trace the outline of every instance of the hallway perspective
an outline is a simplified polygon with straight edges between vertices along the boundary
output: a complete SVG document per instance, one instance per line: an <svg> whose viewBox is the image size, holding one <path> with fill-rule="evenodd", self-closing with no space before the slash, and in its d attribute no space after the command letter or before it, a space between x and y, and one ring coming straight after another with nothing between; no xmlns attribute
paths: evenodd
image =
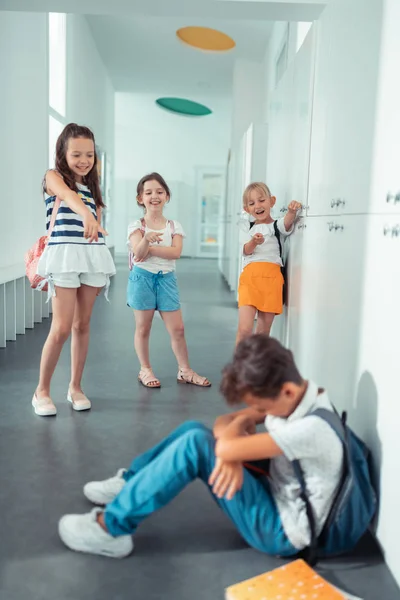
<svg viewBox="0 0 400 600"><path fill-rule="evenodd" d="M90 508L81 491L87 480L107 478L186 419L197 419L211 426L215 417L227 410L218 392L221 369L230 358L233 349L237 320L234 296L228 292L218 271L216 260L181 260L177 266L191 365L213 382L211 390L176 384L176 362L169 346L169 338L159 317L155 317L151 341L152 364L163 386L159 391L140 387L137 381L138 366L133 347L133 314L125 305L127 265L122 263L111 287L109 306L102 297L98 300L92 320L92 335L84 387L94 406L88 413L73 413L65 398L69 379L69 347L65 349L55 375L52 395L58 409L56 418L40 418L34 415L30 402L37 379L40 354L49 326L48 319L0 351L0 377L2 396L0 426L0 465L2 488L0 509L3 516L0 552L0 597L5 600L89 599L108 600L187 598L194 600L223 598L225 587L278 566L283 562L259 553L247 547L228 520L211 500L203 484L196 482L169 506L144 523L135 537L135 551L131 557L120 561L69 552L57 536L57 522L61 515L70 512L87 512ZM375 600L378 596L390 600L398 599L398 590L372 541L368 539L353 556L319 563L320 571L329 580L366 600Z"/></svg>

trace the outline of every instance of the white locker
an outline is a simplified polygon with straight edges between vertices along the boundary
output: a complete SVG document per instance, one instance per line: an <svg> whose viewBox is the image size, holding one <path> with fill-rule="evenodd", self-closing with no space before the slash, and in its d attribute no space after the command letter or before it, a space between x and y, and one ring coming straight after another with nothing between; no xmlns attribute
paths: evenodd
<svg viewBox="0 0 400 600"><path fill-rule="evenodd" d="M290 199L289 188L292 154L293 132L293 101L294 67L293 62L282 78L277 88L272 95L269 108L269 123L267 165L267 177L266 182L270 189L273 196L276 196L277 200L273 213L276 219L284 214Z"/></svg>
<svg viewBox="0 0 400 600"><path fill-rule="evenodd" d="M400 320L400 280L399 273L400 251L400 216L374 216L370 217L368 227L368 241L366 249L366 268L363 287L362 324L358 374L359 388L350 412L351 421L368 444L372 451L380 494L380 512L378 524L378 537L384 549L388 564L396 578L400 582L400 563L398 559L398 541L400 537L400 521L397 517L400 488L398 472L400 405L398 399Z"/></svg>
<svg viewBox="0 0 400 600"><path fill-rule="evenodd" d="M319 29L315 84L314 110L312 132L312 148L310 170L310 180L309 215L356 214L369 212L369 196L376 112L376 93L378 82L379 60L381 38L382 0L351 0L337 0L325 8L318 25Z"/></svg>

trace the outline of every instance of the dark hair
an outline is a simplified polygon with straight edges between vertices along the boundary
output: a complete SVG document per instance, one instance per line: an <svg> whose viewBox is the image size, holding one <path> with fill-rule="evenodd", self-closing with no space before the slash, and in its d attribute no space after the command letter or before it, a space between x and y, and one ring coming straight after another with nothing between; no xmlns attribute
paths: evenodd
<svg viewBox="0 0 400 600"><path fill-rule="evenodd" d="M233 361L224 368L220 390L229 405L240 403L248 391L256 397L273 399L277 398L284 384L290 382L300 385L303 380L295 364L292 352L284 347L276 340L264 334L255 334L246 338L239 343L234 354Z"/></svg>
<svg viewBox="0 0 400 600"><path fill-rule="evenodd" d="M74 123L69 123L64 129L57 140L55 158L55 169L62 177L67 186L74 191L78 191L74 174L68 165L66 158L68 143L71 138L83 138L92 140L94 145L94 164L92 169L83 179L84 183L90 190L97 207L105 207L101 194L99 180L97 165L98 161L96 150L95 138L93 132L87 127L78 125ZM43 182L43 191L46 192L46 176Z"/></svg>
<svg viewBox="0 0 400 600"><path fill-rule="evenodd" d="M143 207L143 204L139 202L139 199L142 195L144 190L144 186L146 182L154 180L157 181L160 186L163 187L166 193L169 198L171 197L171 193L169 188L166 182L162 176L156 172L143 176L137 185L137 195L136 199L139 206Z"/></svg>

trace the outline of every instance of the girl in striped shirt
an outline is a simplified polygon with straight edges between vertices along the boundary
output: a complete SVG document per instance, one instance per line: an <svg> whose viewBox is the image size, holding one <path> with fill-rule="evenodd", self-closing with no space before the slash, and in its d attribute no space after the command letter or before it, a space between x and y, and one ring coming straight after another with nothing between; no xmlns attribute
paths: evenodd
<svg viewBox="0 0 400 600"><path fill-rule="evenodd" d="M103 203L98 180L97 161L94 136L90 129L69 123L58 138L56 149L56 168L47 172L43 184L44 191L48 196L46 201L47 219L47 229L49 229L53 210L57 211L53 228L46 248L39 261L38 273L48 281L52 302L53 314L50 332L42 352L39 383L33 397L32 404L37 415L42 416L56 415L57 410L50 396L50 382L65 342L71 333L71 379L66 397L76 411L91 409L91 402L82 392L81 381L89 344L89 324L96 297L103 287L107 295L110 276L115 275L115 265L105 242L106 231L100 226Z"/></svg>

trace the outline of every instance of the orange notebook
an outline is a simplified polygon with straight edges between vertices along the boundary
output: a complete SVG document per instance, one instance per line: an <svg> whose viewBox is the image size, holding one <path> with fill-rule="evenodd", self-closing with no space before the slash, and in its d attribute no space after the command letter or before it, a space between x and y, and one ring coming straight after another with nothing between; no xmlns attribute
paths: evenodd
<svg viewBox="0 0 400 600"><path fill-rule="evenodd" d="M297 560L289 564L227 588L225 596L226 600L346 600L344 595L343 595L333 587L302 560Z"/></svg>

